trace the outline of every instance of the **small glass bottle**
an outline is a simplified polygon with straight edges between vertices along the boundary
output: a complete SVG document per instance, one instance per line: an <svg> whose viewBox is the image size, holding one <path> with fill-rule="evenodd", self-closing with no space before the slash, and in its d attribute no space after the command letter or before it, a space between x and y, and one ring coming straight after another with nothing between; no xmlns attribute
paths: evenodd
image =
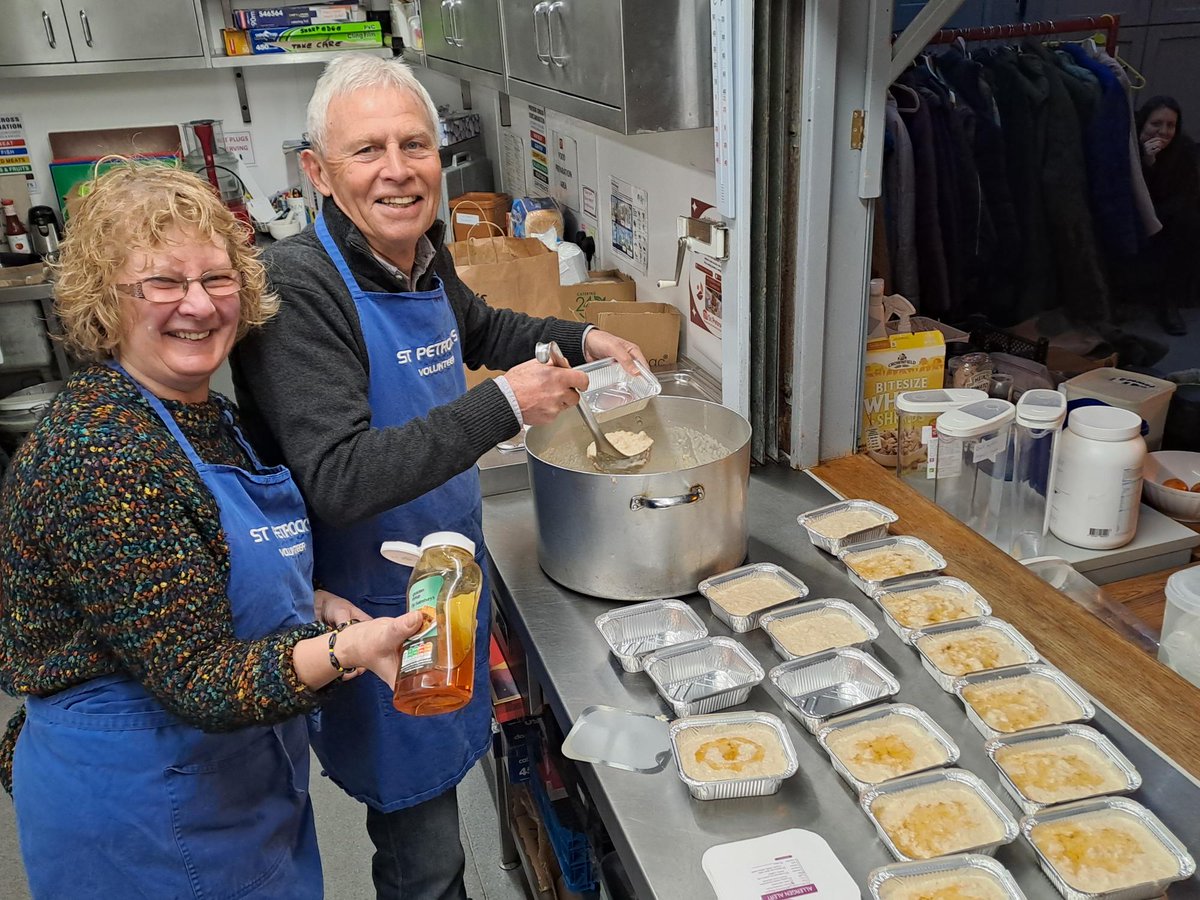
<svg viewBox="0 0 1200 900"><path fill-rule="evenodd" d="M478 603L482 585L482 573L474 559L475 545L471 540L456 532L436 532L424 537L419 548L407 542L385 542L380 550L387 559L413 568L407 591L408 611L420 610L425 618L422 628L404 643L400 655L400 666L394 690L393 705L401 712L418 716L431 716L460 709L471 700L475 677L475 643Z"/></svg>
<svg viewBox="0 0 1200 900"><path fill-rule="evenodd" d="M5 223L5 232L10 252L28 254L32 252L30 240L27 230L16 213L14 201L10 199L3 199L0 203L3 208Z"/></svg>

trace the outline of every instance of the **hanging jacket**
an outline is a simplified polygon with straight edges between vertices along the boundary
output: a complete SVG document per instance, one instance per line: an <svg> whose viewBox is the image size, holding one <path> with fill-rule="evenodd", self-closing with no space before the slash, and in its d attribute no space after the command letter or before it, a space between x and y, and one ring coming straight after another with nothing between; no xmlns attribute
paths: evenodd
<svg viewBox="0 0 1200 900"><path fill-rule="evenodd" d="M901 117L896 99L889 95L886 106L886 130L892 145L891 153L885 158L884 187L893 285L891 290L906 297L920 309L920 283L916 241L916 182L913 147L906 125Z"/></svg>

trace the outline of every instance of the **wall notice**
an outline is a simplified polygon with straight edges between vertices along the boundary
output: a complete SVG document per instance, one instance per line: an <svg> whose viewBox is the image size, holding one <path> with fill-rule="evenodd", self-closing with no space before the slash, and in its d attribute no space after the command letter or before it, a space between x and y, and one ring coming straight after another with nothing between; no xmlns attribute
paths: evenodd
<svg viewBox="0 0 1200 900"><path fill-rule="evenodd" d="M689 293L690 319L692 323L717 337L721 336L722 298L722 261L694 254L692 267L689 273ZM705 218L705 212L714 211L708 217L718 221L713 205L692 197L691 204L691 217L696 218Z"/></svg>
<svg viewBox="0 0 1200 900"><path fill-rule="evenodd" d="M244 166L256 166L254 151L251 139L251 135L249 131L233 132L226 131L224 135L227 150L237 156Z"/></svg>
<svg viewBox="0 0 1200 900"><path fill-rule="evenodd" d="M648 199L646 190L612 176L610 195L612 247L616 254L633 265L643 274L648 273L648 234L647 217Z"/></svg>
<svg viewBox="0 0 1200 900"><path fill-rule="evenodd" d="M0 175L32 175L33 171L21 115L0 113Z"/></svg>
<svg viewBox="0 0 1200 900"><path fill-rule="evenodd" d="M523 142L520 136L506 129L503 134L502 159L502 178L503 190L513 197L521 197L526 195L526 170L523 149Z"/></svg>
<svg viewBox="0 0 1200 900"><path fill-rule="evenodd" d="M576 211L580 211L580 201L577 156L577 143L575 139L556 132L554 139L554 167L553 197L561 205Z"/></svg>
<svg viewBox="0 0 1200 900"><path fill-rule="evenodd" d="M545 109L531 104L528 108L529 124L530 154L532 179L528 185L529 194L535 196L551 196L550 162L548 154L548 144Z"/></svg>

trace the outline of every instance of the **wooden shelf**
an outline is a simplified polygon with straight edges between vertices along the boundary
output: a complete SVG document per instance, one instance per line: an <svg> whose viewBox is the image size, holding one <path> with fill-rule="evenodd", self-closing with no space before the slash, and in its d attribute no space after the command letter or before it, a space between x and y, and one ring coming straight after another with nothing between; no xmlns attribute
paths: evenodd
<svg viewBox="0 0 1200 900"><path fill-rule="evenodd" d="M280 65L315 64L324 64L345 55L346 50L267 54L255 54L236 56L212 56L210 62L213 69L223 69ZM393 54L391 47L380 47L354 51L371 53L378 56L390 58Z"/></svg>

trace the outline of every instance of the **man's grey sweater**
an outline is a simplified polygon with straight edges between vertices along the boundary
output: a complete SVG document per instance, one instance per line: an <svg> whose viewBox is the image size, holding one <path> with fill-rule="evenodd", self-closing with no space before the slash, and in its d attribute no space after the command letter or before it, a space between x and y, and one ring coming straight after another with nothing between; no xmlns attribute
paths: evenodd
<svg viewBox="0 0 1200 900"><path fill-rule="evenodd" d="M372 428L368 398L369 359L354 301L312 227L271 247L264 254L271 286L282 298L278 316L239 342L231 357L236 392L247 434L267 463L284 463L291 469L314 515L332 525L350 524L412 500L474 465L483 452L518 432L518 422L505 395L491 378L460 397L398 427ZM467 366L506 369L532 358L537 341L556 340L573 365L583 363L583 324L556 319L538 319L508 310L490 308L461 281L443 241L444 224L437 221L426 235L436 250L432 265L407 288L375 259L361 233L330 199L323 205L327 227L364 292L432 290L434 273L441 277L457 322L462 354Z"/></svg>

